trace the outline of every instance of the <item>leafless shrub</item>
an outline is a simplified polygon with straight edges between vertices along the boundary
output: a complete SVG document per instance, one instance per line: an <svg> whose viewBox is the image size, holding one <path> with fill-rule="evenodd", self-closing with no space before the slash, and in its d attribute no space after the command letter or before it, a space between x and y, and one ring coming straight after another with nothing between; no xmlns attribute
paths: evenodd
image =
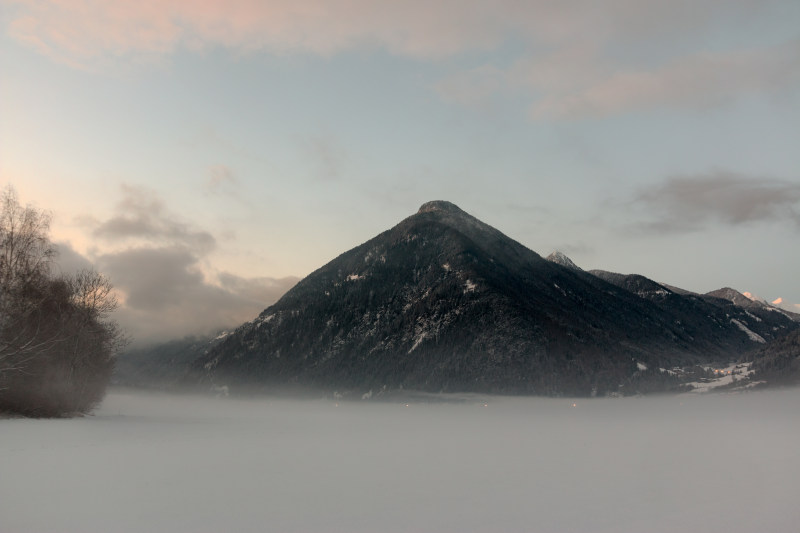
<svg viewBox="0 0 800 533"><path fill-rule="evenodd" d="M30 207L21 207L13 189L7 188L0 199L0 411L36 416L62 416L90 411L102 398L113 368L115 355L125 342L125 337L108 315L118 306L109 279L93 271L83 271L70 277L53 276L51 266L56 253L48 237L50 219L47 214Z"/></svg>

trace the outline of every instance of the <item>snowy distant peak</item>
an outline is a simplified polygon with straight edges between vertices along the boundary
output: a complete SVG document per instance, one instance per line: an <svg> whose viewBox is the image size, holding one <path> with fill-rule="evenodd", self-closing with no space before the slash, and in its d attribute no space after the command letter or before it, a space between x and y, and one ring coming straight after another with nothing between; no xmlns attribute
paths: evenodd
<svg viewBox="0 0 800 533"><path fill-rule="evenodd" d="M583 270L574 263L570 258L560 251L556 250L545 258L549 261L570 269L579 271Z"/></svg>
<svg viewBox="0 0 800 533"><path fill-rule="evenodd" d="M771 303L771 305L778 308L791 313L794 314L800 313L800 304L794 304L787 302L785 302L783 298L779 297Z"/></svg>
<svg viewBox="0 0 800 533"><path fill-rule="evenodd" d="M442 200L438 200L434 201L430 201L425 203L419 208L418 213L424 213L428 212L441 211L452 214L464 214L464 211L454 204L450 202Z"/></svg>
<svg viewBox="0 0 800 533"><path fill-rule="evenodd" d="M709 295L724 298L742 307L756 307L772 309L780 309L791 312L796 313L800 310L800 306L786 303L781 296L771 302L759 296L749 292L744 292L740 293L730 288L724 288L707 294Z"/></svg>
<svg viewBox="0 0 800 533"><path fill-rule="evenodd" d="M782 307L770 302L749 292L739 292L731 288L728 287L707 293L708 296L716 297L725 299L741 307L748 308L758 308L777 309Z"/></svg>
<svg viewBox="0 0 800 533"><path fill-rule="evenodd" d="M738 291L729 287L725 287L705 294L712 297L721 298L729 301L736 305L743 307L753 307L755 306L760 307L762 306L761 302L755 301L753 299Z"/></svg>
<svg viewBox="0 0 800 533"><path fill-rule="evenodd" d="M768 301L765 299L753 294L749 292L743 292L742 294L749 299L754 302L759 303L765 305L770 305Z"/></svg>

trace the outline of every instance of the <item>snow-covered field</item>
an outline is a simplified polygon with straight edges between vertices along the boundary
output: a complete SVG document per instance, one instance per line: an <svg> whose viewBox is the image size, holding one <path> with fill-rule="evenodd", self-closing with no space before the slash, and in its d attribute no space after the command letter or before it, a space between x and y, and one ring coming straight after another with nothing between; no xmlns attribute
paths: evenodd
<svg viewBox="0 0 800 533"><path fill-rule="evenodd" d="M84 532L457 532L482 531L601 532L783 532L796 531L800 522L800 390L722 395L580 400L528 398L471 397L460 403L335 402L330 400L245 400L122 392L111 393L94 417L68 420L0 420L0 532Z"/></svg>

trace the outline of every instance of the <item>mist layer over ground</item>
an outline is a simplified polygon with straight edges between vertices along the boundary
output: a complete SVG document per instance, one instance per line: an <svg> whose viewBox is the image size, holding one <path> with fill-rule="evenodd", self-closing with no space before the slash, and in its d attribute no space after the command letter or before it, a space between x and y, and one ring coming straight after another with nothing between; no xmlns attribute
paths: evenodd
<svg viewBox="0 0 800 533"><path fill-rule="evenodd" d="M535 531L547 532L794 531L800 521L800 453L800 389L730 395L578 400L473 396L451 403L334 402L330 400L238 399L117 392L110 394L94 417L68 420L0 420L0 532L177 532L262 531L289 532L402 532Z"/></svg>

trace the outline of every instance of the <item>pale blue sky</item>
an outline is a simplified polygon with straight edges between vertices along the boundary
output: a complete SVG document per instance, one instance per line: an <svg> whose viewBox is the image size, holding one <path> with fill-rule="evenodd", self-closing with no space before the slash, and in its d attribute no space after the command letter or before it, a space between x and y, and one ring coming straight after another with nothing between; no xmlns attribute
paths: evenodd
<svg viewBox="0 0 800 533"><path fill-rule="evenodd" d="M800 126L800 3L793 1L658 1L463 2L255 1L69 2L1 0L0 181L15 186L22 200L53 212L53 236L112 277L126 302L119 318L139 337L175 335L236 322L256 313L289 284L271 278L302 277L344 251L385 230L431 199L447 199L541 254L560 248L583 267L636 273L702 293L725 285L791 304L800 303ZM147 294L171 295L175 302L148 305Z"/></svg>

